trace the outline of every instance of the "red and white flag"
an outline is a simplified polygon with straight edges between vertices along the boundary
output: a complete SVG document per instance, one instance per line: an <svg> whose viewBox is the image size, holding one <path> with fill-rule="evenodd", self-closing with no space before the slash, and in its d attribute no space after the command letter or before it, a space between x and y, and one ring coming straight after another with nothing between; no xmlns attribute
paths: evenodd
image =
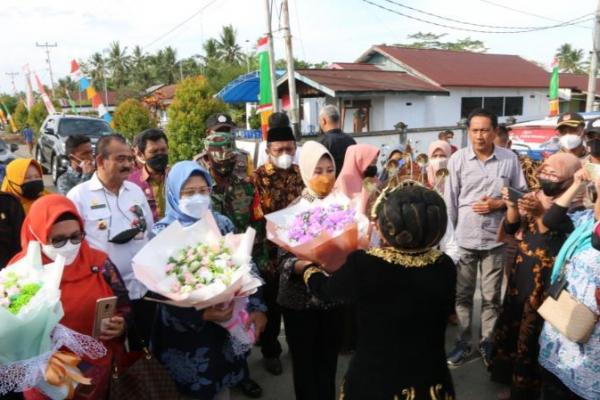
<svg viewBox="0 0 600 400"><path fill-rule="evenodd" d="M75 82L79 82L79 81L83 76L83 74L78 63L74 58L71 62L71 68L70 73L71 77Z"/></svg>
<svg viewBox="0 0 600 400"><path fill-rule="evenodd" d="M42 100L44 103L46 107L48 114L52 115L56 113L55 109L50 99L45 90L45 89L36 73L34 73L35 78Z"/></svg>

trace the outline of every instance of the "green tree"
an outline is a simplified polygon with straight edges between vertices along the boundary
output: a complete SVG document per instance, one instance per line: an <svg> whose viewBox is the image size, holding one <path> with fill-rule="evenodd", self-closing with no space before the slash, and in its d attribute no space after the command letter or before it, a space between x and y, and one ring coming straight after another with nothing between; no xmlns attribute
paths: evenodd
<svg viewBox="0 0 600 400"><path fill-rule="evenodd" d="M122 47L118 41L113 41L110 45L108 52L107 65L110 71L111 75L112 87L116 89L125 86L128 80L128 74L130 67L130 57L127 53L127 47Z"/></svg>
<svg viewBox="0 0 600 400"><path fill-rule="evenodd" d="M139 101L135 99L128 99L120 104L115 110L113 114L113 125L116 130L130 140L138 133L146 129L156 127L156 122L146 107Z"/></svg>
<svg viewBox="0 0 600 400"><path fill-rule="evenodd" d="M13 114L19 101L17 97L12 95L6 94L4 94L0 96L0 100L9 111L12 115Z"/></svg>
<svg viewBox="0 0 600 400"><path fill-rule="evenodd" d="M28 122L28 118L29 112L24 102L20 101L17 105L13 114L12 113L13 120L16 126L19 131L23 129ZM35 129L34 130L40 127L36 126L31 128Z"/></svg>
<svg viewBox="0 0 600 400"><path fill-rule="evenodd" d="M155 83L173 84L178 80L177 78L179 74L177 59L177 52L173 47L169 46L160 50L154 55L150 57L150 62L152 67Z"/></svg>
<svg viewBox="0 0 600 400"><path fill-rule="evenodd" d="M28 122L31 128L36 132L38 131L41 125L48 114L45 106L43 102L39 101L32 106L29 112L28 117Z"/></svg>
<svg viewBox="0 0 600 400"><path fill-rule="evenodd" d="M585 73L584 64L584 51L580 49L573 48L571 44L565 43L559 47L556 51L555 56L557 58L559 65L559 69L561 72L576 73Z"/></svg>
<svg viewBox="0 0 600 400"><path fill-rule="evenodd" d="M82 69L85 74L90 78L95 89L100 90L102 89L104 84L104 80L107 79L106 65L106 61L103 56L101 52L94 52L90 57L87 62L82 65Z"/></svg>
<svg viewBox="0 0 600 400"><path fill-rule="evenodd" d="M482 52L488 51L487 49L482 41L478 40L474 40L468 37L452 42L445 42L440 40L448 34L437 34L429 32L425 33L420 32L410 35L406 38L413 40L409 43L399 44L401 46L425 49L438 49L459 51Z"/></svg>
<svg viewBox="0 0 600 400"><path fill-rule="evenodd" d="M225 111L227 106L219 100L213 98L213 93L207 80L201 76L185 78L178 86L173 101L168 110L168 122L166 130L169 139L170 159L174 162L182 160L189 160L203 149L204 145L203 141L205 137L205 121L213 113Z"/></svg>
<svg viewBox="0 0 600 400"><path fill-rule="evenodd" d="M217 54L220 60L228 63L239 64L245 59L244 55L240 46L237 42L237 33L232 25L222 26L222 31L216 45Z"/></svg>
<svg viewBox="0 0 600 400"><path fill-rule="evenodd" d="M131 71L132 85L142 90L148 88L152 83L151 61L149 57L138 44L132 49L131 62Z"/></svg>

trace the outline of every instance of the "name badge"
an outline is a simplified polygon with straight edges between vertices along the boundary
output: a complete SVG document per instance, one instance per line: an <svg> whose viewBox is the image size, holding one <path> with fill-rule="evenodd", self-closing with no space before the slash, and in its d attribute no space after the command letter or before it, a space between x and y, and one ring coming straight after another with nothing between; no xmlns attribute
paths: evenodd
<svg viewBox="0 0 600 400"><path fill-rule="evenodd" d="M93 204L95 205L91 205L91 209L94 210L99 209L106 208L106 204Z"/></svg>

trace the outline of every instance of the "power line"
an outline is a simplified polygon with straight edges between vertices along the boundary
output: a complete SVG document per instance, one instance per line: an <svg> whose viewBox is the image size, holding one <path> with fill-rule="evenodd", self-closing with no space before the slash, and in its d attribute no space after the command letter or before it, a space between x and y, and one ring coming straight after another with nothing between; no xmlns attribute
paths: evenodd
<svg viewBox="0 0 600 400"><path fill-rule="evenodd" d="M144 49L152 45L161 40L190 21L218 0L212 0L207 4L197 11L192 14L192 15L181 22L171 29L166 32L147 44L141 48Z"/></svg>
<svg viewBox="0 0 600 400"><path fill-rule="evenodd" d="M588 14L566 22L553 26L541 27L534 29L510 31L492 31L460 27L434 22L400 12L369 0L360 0L362 1L389 12L414 20L424 23L440 27L462 31L483 33L492 34L506 34L525 33L564 27L584 22L590 21L594 18L583 19L591 14Z"/></svg>
<svg viewBox="0 0 600 400"><path fill-rule="evenodd" d="M448 17L443 16L422 10L403 4L397 1L389 0L382 0L388 3L420 13L426 15L451 22L467 25L485 28L499 29L512 30L536 30L549 29L561 26L566 23L575 20L565 21L561 22L558 24L547 26L536 26L532 27L515 26L507 26L489 25L473 23L465 21L455 19ZM575 19L580 19L588 16L594 13L588 13L584 15Z"/></svg>
<svg viewBox="0 0 600 400"><path fill-rule="evenodd" d="M509 10L518 13L531 16L549 21L556 22L561 22L560 20L541 15L527 11L514 8L498 3L488 0L479 0L490 5L491 5ZM590 30L592 28L585 26L575 25L576 27Z"/></svg>

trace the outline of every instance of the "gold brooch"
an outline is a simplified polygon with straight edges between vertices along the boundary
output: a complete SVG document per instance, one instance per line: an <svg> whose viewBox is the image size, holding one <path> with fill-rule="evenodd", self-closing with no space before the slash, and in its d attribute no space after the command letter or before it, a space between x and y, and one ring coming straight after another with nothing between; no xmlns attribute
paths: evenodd
<svg viewBox="0 0 600 400"><path fill-rule="evenodd" d="M107 224L105 220L100 220L97 225L97 228L100 230L106 230L107 228Z"/></svg>
<svg viewBox="0 0 600 400"><path fill-rule="evenodd" d="M432 248L423 250L413 251L401 251L391 247L386 247L384 248L373 248L367 251L367 254L380 258L389 263L400 265L407 267L423 267L435 263L443 253L438 250Z"/></svg>

